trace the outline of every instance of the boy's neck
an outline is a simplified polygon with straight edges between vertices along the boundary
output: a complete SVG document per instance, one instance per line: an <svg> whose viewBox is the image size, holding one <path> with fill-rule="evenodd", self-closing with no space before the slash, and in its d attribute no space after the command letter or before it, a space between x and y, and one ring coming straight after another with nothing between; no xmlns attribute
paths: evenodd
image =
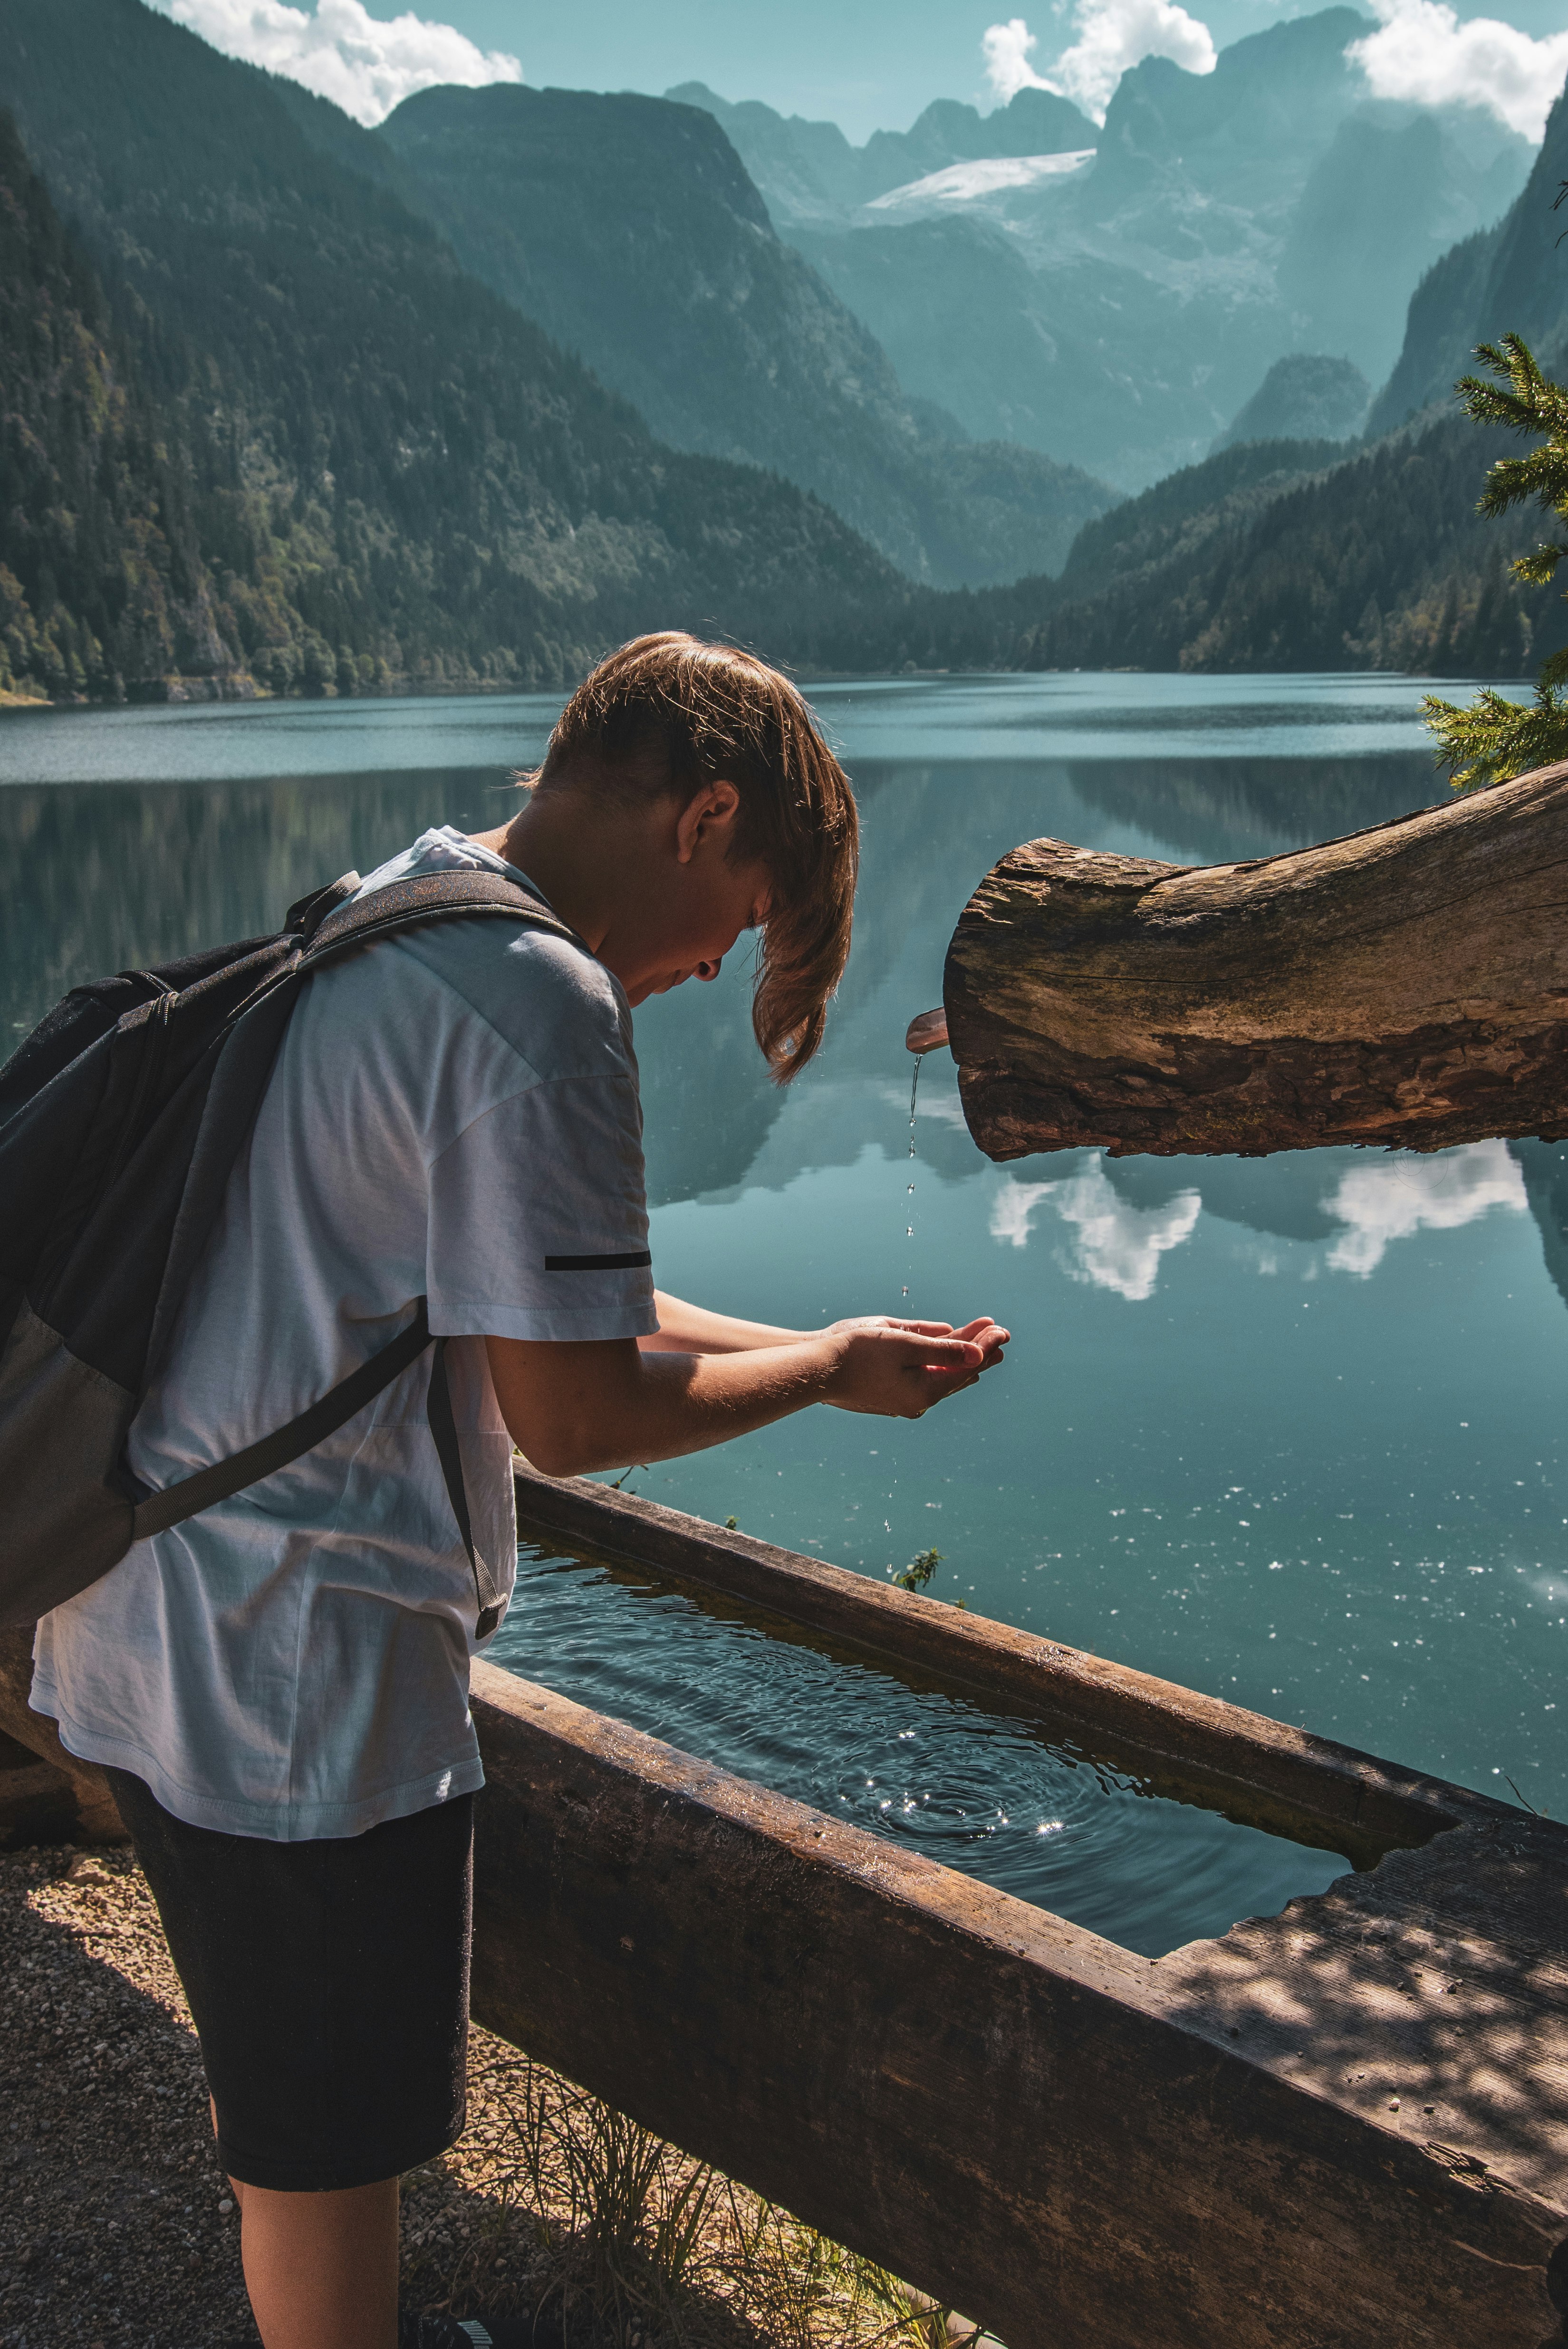
<svg viewBox="0 0 1568 2349"><path fill-rule="evenodd" d="M529 800L507 825L470 836L528 876L542 892L553 909L596 954L614 922L620 858L605 832L614 828L614 812L599 806L591 813L572 792L563 792Z"/></svg>
<svg viewBox="0 0 1568 2349"><path fill-rule="evenodd" d="M731 857L740 803L734 783L717 779L697 788L684 806L673 796L623 800L562 784L536 794L506 827L475 837L527 874L625 990L632 1007L693 977L713 978L742 932L766 920L769 901L769 876L758 862Z"/></svg>

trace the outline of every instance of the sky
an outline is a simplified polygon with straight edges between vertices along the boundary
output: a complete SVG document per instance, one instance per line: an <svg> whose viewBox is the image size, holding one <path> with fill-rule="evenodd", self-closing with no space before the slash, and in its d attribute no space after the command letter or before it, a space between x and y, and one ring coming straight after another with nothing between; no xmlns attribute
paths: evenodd
<svg viewBox="0 0 1568 2349"><path fill-rule="evenodd" d="M532 85L653 92L698 79L729 99L759 98L783 111L836 121L857 144L877 128L904 129L934 97L965 99L987 109L1030 81L1058 88L1099 118L1122 68L1148 54L1165 55L1193 72L1211 71L1217 50L1280 19L1311 12L1292 0L1034 0L1022 16L1004 17L990 0L790 0L788 9L770 0L424 0L400 10L394 0L150 0L220 47L307 82L367 122L381 119L403 97L431 83L521 79ZM1568 73L1568 0L1357 0L1369 24L1363 64L1375 96L1476 105L1538 140L1547 104Z"/></svg>

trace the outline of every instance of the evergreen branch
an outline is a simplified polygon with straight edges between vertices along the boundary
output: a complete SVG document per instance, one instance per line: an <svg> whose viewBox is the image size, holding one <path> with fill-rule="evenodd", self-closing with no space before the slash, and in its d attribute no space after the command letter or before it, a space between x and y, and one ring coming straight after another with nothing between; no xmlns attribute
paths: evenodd
<svg viewBox="0 0 1568 2349"><path fill-rule="evenodd" d="M1568 390L1544 378L1530 348L1517 334L1505 336L1501 346L1483 344L1474 353L1498 379L1491 383L1477 376L1464 376L1455 388L1467 414L1475 421L1498 424L1520 432L1545 434L1568 429Z"/></svg>
<svg viewBox="0 0 1568 2349"><path fill-rule="evenodd" d="M1515 560L1510 566L1513 575L1527 584L1541 585L1551 585L1560 563L1568 558L1568 546L1547 543L1541 546L1532 553Z"/></svg>
<svg viewBox="0 0 1568 2349"><path fill-rule="evenodd" d="M1568 505L1568 445L1557 444L1535 450L1522 458L1499 458L1490 470L1477 511L1494 519L1517 505L1537 499L1551 511L1561 512Z"/></svg>
<svg viewBox="0 0 1568 2349"><path fill-rule="evenodd" d="M1491 468L1477 511L1492 519L1532 500L1568 519L1568 388L1546 378L1522 336L1509 333L1499 346L1482 344L1475 353L1499 380L1491 384L1477 377L1464 377L1455 388L1470 419L1544 440L1547 445L1521 457L1499 459Z"/></svg>
<svg viewBox="0 0 1568 2349"><path fill-rule="evenodd" d="M1470 374L1460 378L1453 388L1468 418L1479 423L1501 426L1527 434L1539 429L1531 402L1511 391ZM1481 347L1477 356L1487 356L1487 347Z"/></svg>
<svg viewBox="0 0 1568 2349"><path fill-rule="evenodd" d="M1470 705L1462 708L1435 696L1425 697L1422 707L1428 728L1437 738L1437 761L1449 769L1452 788L1466 792L1568 759L1568 699L1554 688L1568 678L1567 649L1546 665L1532 704L1520 704L1486 687Z"/></svg>
<svg viewBox="0 0 1568 2349"><path fill-rule="evenodd" d="M1546 444L1520 458L1501 459L1491 467L1478 512L1493 518L1532 500L1568 522L1568 388L1546 378L1522 336L1510 333L1497 345L1478 346L1476 355L1498 380L1492 383L1469 376L1455 388L1470 419L1542 438ZM1435 755L1457 790L1471 790L1568 759L1568 698L1559 689L1568 685L1568 647L1542 664L1532 703L1521 704L1487 687L1464 709L1433 695L1423 700L1423 715L1436 740ZM1532 585L1550 585L1568 554L1568 544L1545 542L1511 565L1513 577Z"/></svg>

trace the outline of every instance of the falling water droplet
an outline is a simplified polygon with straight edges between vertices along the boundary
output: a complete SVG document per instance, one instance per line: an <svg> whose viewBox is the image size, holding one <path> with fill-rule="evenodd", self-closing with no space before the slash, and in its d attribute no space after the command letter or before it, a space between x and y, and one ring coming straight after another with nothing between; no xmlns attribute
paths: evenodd
<svg viewBox="0 0 1568 2349"><path fill-rule="evenodd" d="M922 1057L915 1056L910 1102L910 1134L908 1155L913 1162L916 1154L916 1107ZM916 1187L913 1174L906 1188L906 1197L913 1198ZM914 1226L910 1223L906 1227L906 1239L914 1237ZM910 1288L906 1282L903 1287L903 1296L907 1299Z"/></svg>

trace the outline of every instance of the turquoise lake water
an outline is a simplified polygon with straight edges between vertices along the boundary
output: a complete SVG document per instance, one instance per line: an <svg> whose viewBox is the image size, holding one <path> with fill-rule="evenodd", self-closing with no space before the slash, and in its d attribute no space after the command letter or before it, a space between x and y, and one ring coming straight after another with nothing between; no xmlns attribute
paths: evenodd
<svg viewBox="0 0 1568 2349"><path fill-rule="evenodd" d="M1568 1151L1498 1142L1423 1158L1342 1151L1253 1160L1109 1160L1084 1151L991 1166L967 1140L946 1055L924 1063L911 1166L906 1020L939 999L945 943L968 893L1006 850L1036 835L1186 863L1263 854L1356 829L1441 796L1418 713L1424 684L1395 678L1068 676L830 684L812 695L861 793L866 860L854 954L823 1055L793 1089L772 1089L749 1042L744 968L639 1011L656 1278L719 1309L804 1325L865 1309L996 1315L1015 1332L1006 1367L916 1426L816 1411L715 1453L633 1475L632 1488L881 1578L930 1546L944 1553L933 1593L1389 1756L1563 1815L1568 1793L1559 1684L1568 1609L1563 1402L1568 1358ZM77 978L274 925L292 898L352 864L366 869L428 823L494 824L509 800L508 769L540 755L554 704L511 698L21 715L0 723L0 1019L17 1035ZM1006 1724L599 1571L532 1557L501 1646L516 1668L794 1794L854 1816L1150 1951L1318 1886L1336 1863L1148 1798Z"/></svg>

